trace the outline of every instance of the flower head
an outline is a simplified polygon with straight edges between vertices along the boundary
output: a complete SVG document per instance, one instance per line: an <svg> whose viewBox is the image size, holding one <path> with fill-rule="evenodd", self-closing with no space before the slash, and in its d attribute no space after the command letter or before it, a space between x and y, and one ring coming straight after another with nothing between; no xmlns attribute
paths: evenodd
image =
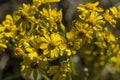
<svg viewBox="0 0 120 80"><path fill-rule="evenodd" d="M5 37L9 37L13 38L15 35L15 33L17 29L15 24L14 23L13 19L11 15L6 15L6 18L2 23L0 27L1 30L0 30Z"/></svg>
<svg viewBox="0 0 120 80"><path fill-rule="evenodd" d="M77 37L83 40L87 40L85 41L90 42L92 40L93 30L88 24L84 23L81 22L76 20L76 22L75 20L73 24L75 28L74 32L75 30Z"/></svg>
<svg viewBox="0 0 120 80"><path fill-rule="evenodd" d="M61 0L33 0L33 4L38 7L42 4L45 3L55 2L59 2Z"/></svg>
<svg viewBox="0 0 120 80"><path fill-rule="evenodd" d="M52 80L66 80L66 76L67 78L66 74L69 72L71 72L71 70L68 63L63 61L63 62L60 63L60 66L51 66L49 70L48 71L49 76L53 76Z"/></svg>
<svg viewBox="0 0 120 80"><path fill-rule="evenodd" d="M93 12L91 11L103 12L103 9L100 7L98 7L99 3L100 2L96 2L94 3L88 3L85 5L80 4L77 8L79 10L86 13Z"/></svg>
<svg viewBox="0 0 120 80"><path fill-rule="evenodd" d="M94 12L90 12L92 13L88 16L85 17L89 17L85 19L87 20L85 20L89 25L93 27L93 29L96 29L94 30L98 29L102 29L102 24L106 23L105 22L103 19L103 17L96 12L92 11Z"/></svg>
<svg viewBox="0 0 120 80"><path fill-rule="evenodd" d="M33 32L34 23L37 23L38 22L34 15L35 15L35 14L37 11L38 10L33 7L29 5L25 4L23 4L23 6L19 8L19 10L15 12L14 13L14 17L13 18L18 29L18 32L21 32L18 34L25 33L22 35L31 35L29 34L27 33L31 33L32 30Z"/></svg>
<svg viewBox="0 0 120 80"><path fill-rule="evenodd" d="M116 21L113 17L113 15L110 15L109 10L106 10L104 14L103 15L105 20L109 22L113 27L115 27Z"/></svg>
<svg viewBox="0 0 120 80"><path fill-rule="evenodd" d="M110 8L110 10L115 18L120 18L120 5L118 8L114 7Z"/></svg>
<svg viewBox="0 0 120 80"><path fill-rule="evenodd" d="M45 75L46 73L45 72L45 68L47 67L45 67L47 63L46 61L40 61L38 56L37 53L33 52L35 53L30 53L24 56L23 58L23 62L21 64L21 70L23 74L24 74L26 78L30 77L31 73L33 76L34 80L37 80L38 74L40 73Z"/></svg>
<svg viewBox="0 0 120 80"><path fill-rule="evenodd" d="M77 36L74 31L70 30L72 31L66 33L66 44L67 46L65 50L67 55L70 56L74 54L76 54L76 50L80 49L81 46L80 46L82 43L82 39L77 38Z"/></svg>
<svg viewBox="0 0 120 80"><path fill-rule="evenodd" d="M41 37L41 41L40 48L44 50L43 53L45 55L48 57L52 58L50 59L54 59L57 58L60 54L62 57L63 53L64 47L62 43L64 42L64 41L61 36L57 33L54 33L50 35L51 36L47 35L43 36L45 37Z"/></svg>

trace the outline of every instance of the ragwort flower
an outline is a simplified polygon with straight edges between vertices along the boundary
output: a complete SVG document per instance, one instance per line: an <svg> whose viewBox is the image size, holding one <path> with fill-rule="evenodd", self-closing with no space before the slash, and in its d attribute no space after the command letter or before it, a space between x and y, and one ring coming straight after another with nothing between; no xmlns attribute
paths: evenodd
<svg viewBox="0 0 120 80"><path fill-rule="evenodd" d="M71 70L69 64L67 62L63 61L64 62L60 62L60 66L51 66L49 70L48 71L49 76L53 76L52 80L66 80L67 76L65 75L69 72L71 72Z"/></svg>
<svg viewBox="0 0 120 80"><path fill-rule="evenodd" d="M4 51L5 49L6 47L7 49L7 45L5 45L9 42L8 41L7 42L5 38L4 40L4 35L0 34L0 51Z"/></svg>
<svg viewBox="0 0 120 80"><path fill-rule="evenodd" d="M21 64L21 70L23 74L24 74L26 78L29 78L32 73L32 75L34 80L37 80L39 73L43 75L47 74L45 72L46 67L45 67L47 63L46 61L40 61L38 56L37 53L33 52L32 52L28 54L23 57L23 62Z"/></svg>
<svg viewBox="0 0 120 80"><path fill-rule="evenodd" d="M92 39L93 31L91 27L89 27L89 25L85 23L81 23L80 21L74 21L73 24L75 28L75 30L77 37L83 40L87 40L85 41L90 42Z"/></svg>
<svg viewBox="0 0 120 80"><path fill-rule="evenodd" d="M86 17L85 22L89 24L89 26L92 26L94 30L101 29L102 29L102 24L106 23L105 22L103 19L103 17L96 12L92 11L94 12L90 12L92 13L88 16L86 16L87 18Z"/></svg>
<svg viewBox="0 0 120 80"><path fill-rule="evenodd" d="M55 2L59 2L61 0L33 0L33 4L38 7L42 4L45 3Z"/></svg>
<svg viewBox="0 0 120 80"><path fill-rule="evenodd" d="M59 10L59 11L56 9L51 9L51 7L50 5L48 9L44 8L42 9L44 10L40 11L41 16L41 20L42 24L45 24L43 25L45 28L45 25L47 29L52 32L56 32L61 30L64 31L65 29L62 23L62 10Z"/></svg>
<svg viewBox="0 0 120 80"><path fill-rule="evenodd" d="M27 35L25 33L30 33L28 32L33 31L33 26L34 28L33 24L38 22L34 15L35 15L35 14L37 10L37 9L33 7L28 4L27 6L27 4L23 4L23 7L20 7L18 11L14 12L14 20L16 25L18 29L18 32L23 33L25 34L22 35Z"/></svg>
<svg viewBox="0 0 120 80"><path fill-rule="evenodd" d="M110 15L109 10L106 10L104 14L103 15L104 19L108 22L114 27L115 27L116 21L113 16L114 15Z"/></svg>
<svg viewBox="0 0 120 80"><path fill-rule="evenodd" d="M45 37L41 37L41 41L40 48L41 49L45 50L43 52L43 54L52 59L54 59L58 57L59 55L62 56L63 55L63 51L65 47L64 48L63 42L64 44L64 41L60 35L61 34L56 33L52 33L52 34L49 35L51 36L47 35L43 36Z"/></svg>
<svg viewBox="0 0 120 80"><path fill-rule="evenodd" d="M62 11L60 10L61 11L57 11L57 9L51 9L51 6L49 9L43 8L42 12L41 10L40 12L42 16L43 18L44 16L44 19L48 21L53 23L56 22L58 23L61 22L62 18Z"/></svg>
<svg viewBox="0 0 120 80"><path fill-rule="evenodd" d="M94 43L97 44L98 47L102 49L103 52L101 53L104 54L111 55L109 54L114 53L115 54L116 53L117 45L117 38L107 29L109 28L104 28L104 31L102 32L98 32L96 33L97 41ZM114 46L116 46L116 50L115 47Z"/></svg>
<svg viewBox="0 0 120 80"><path fill-rule="evenodd" d="M14 37L16 33L15 33L17 29L15 24L14 23L13 19L11 15L6 15L6 19L4 20L0 26L0 30L5 37L8 37L13 38Z"/></svg>
<svg viewBox="0 0 120 80"><path fill-rule="evenodd" d="M118 8L114 7L110 8L110 10L115 18L119 18L120 20L120 5Z"/></svg>
<svg viewBox="0 0 120 80"><path fill-rule="evenodd" d="M0 50L4 51L5 48L7 48L7 44L9 41L9 39L11 39L15 37L16 31L17 30L16 25L15 25L13 20L12 17L13 16L7 15L6 15L5 19L2 23L1 25L0 23Z"/></svg>
<svg viewBox="0 0 120 80"><path fill-rule="evenodd" d="M77 38L77 37L74 31L70 30L72 31L66 33L66 44L67 46L65 50L67 55L67 56L71 56L72 55L77 53L75 52L79 49L80 49L82 43L82 39Z"/></svg>
<svg viewBox="0 0 120 80"><path fill-rule="evenodd" d="M98 7L99 3L100 2L96 2L94 3L88 3L85 5L80 4L77 8L79 10L86 13L94 11L101 12L103 12L103 9L100 7Z"/></svg>
<svg viewBox="0 0 120 80"><path fill-rule="evenodd" d="M40 48L40 43L41 45L40 38L41 40L40 36L32 36L29 41L30 47L28 47L34 49L32 51L37 53L39 57L40 60L43 61L47 61L47 58L43 53L44 50Z"/></svg>

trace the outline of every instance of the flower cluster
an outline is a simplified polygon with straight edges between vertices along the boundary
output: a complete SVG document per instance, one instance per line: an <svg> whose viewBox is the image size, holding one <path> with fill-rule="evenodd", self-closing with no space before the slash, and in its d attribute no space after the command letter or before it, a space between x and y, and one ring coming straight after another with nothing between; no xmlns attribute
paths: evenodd
<svg viewBox="0 0 120 80"><path fill-rule="evenodd" d="M33 4L25 4L21 7L11 15L7 15L5 20L0 24L0 50L3 51L7 48L11 48L15 51L14 52L17 57L22 57L23 61L21 63L21 72L26 76L24 77L29 78L31 74L32 75L34 80L37 80L39 74L40 74L45 78L52 77L52 80L66 80L66 79L71 71L72 74L72 68L71 70L70 62L71 56L72 56L78 53L79 55L84 57L84 61L86 66L90 66L91 68L91 62L95 63L92 66L96 67L103 66L106 64L106 60L115 61L116 63L116 70L120 72L120 53L119 40L118 35L113 34L111 30L110 30L108 26L110 26L110 28L116 28L117 20L119 20L120 16L119 17L120 11L120 7L117 8L113 7L109 9L105 10L98 6L99 2L92 3L88 3L85 5L80 4L77 8L80 13L79 15L78 13L78 19L73 20L72 24L73 26L69 31L65 30L65 27L62 22L62 10L55 9L51 8L50 2L57 2L60 0L33 0ZM59 64L60 65L51 65L50 62L54 61L60 59ZM80 53L78 52L83 51Z"/></svg>

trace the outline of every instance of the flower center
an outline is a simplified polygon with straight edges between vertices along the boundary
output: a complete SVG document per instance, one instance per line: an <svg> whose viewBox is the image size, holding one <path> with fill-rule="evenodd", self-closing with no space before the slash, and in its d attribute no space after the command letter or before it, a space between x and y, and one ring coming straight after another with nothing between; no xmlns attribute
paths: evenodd
<svg viewBox="0 0 120 80"><path fill-rule="evenodd" d="M38 63L34 62L33 62L30 64L31 68L35 69L38 68Z"/></svg>
<svg viewBox="0 0 120 80"><path fill-rule="evenodd" d="M25 12L22 12L21 17L22 19L26 19L28 16L29 15Z"/></svg>
<svg viewBox="0 0 120 80"><path fill-rule="evenodd" d="M73 44L70 40L70 42L68 42L68 48L70 48L74 45Z"/></svg>
<svg viewBox="0 0 120 80"><path fill-rule="evenodd" d="M83 38L85 37L86 33L86 31L84 30L82 30L78 32L78 37Z"/></svg>
<svg viewBox="0 0 120 80"><path fill-rule="evenodd" d="M4 31L7 32L9 32L13 29L10 27L6 27Z"/></svg>
<svg viewBox="0 0 120 80"><path fill-rule="evenodd" d="M37 48L37 52L39 56L40 55L43 54L43 50L39 48L38 50Z"/></svg>
<svg viewBox="0 0 120 80"><path fill-rule="evenodd" d="M15 55L19 56L21 53L21 49L20 48L16 48L15 51Z"/></svg>
<svg viewBox="0 0 120 80"><path fill-rule="evenodd" d="M55 42L51 42L50 45L50 49L54 49L56 46Z"/></svg>

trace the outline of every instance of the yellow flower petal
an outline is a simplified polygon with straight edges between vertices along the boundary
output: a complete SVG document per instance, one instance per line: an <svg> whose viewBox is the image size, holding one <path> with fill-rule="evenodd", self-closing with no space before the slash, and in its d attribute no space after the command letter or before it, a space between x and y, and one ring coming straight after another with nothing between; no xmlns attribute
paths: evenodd
<svg viewBox="0 0 120 80"><path fill-rule="evenodd" d="M47 55L49 52L48 48L47 50L46 48L43 53L45 55Z"/></svg>
<svg viewBox="0 0 120 80"><path fill-rule="evenodd" d="M45 49L50 45L46 43L45 43L41 43L40 48L41 49Z"/></svg>

